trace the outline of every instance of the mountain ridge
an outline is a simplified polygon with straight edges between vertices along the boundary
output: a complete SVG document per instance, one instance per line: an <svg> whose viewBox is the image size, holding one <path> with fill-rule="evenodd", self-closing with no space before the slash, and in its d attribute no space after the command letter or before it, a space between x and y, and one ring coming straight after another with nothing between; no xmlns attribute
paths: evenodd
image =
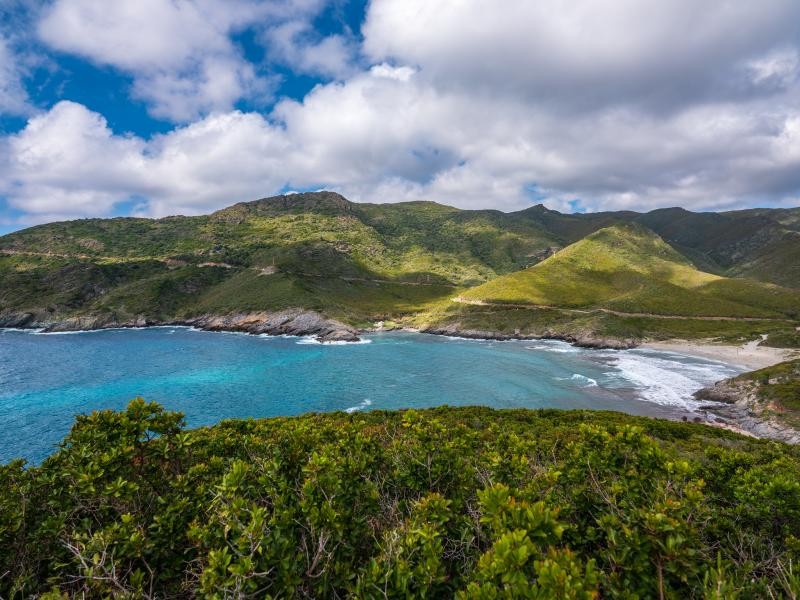
<svg viewBox="0 0 800 600"><path fill-rule="evenodd" d="M301 309L363 329L383 320L430 328L442 314L445 323L452 324L452 297L512 277L550 261L564 261L565 247L616 231L622 236L607 254L609 260L635 239L669 258L670 264L690 278L703 271L704 295L694 294L687 286L659 287L662 296L679 293L685 306L698 301L708 309L676 313L685 317L721 315L776 319L773 295L800 294L800 290L766 293L770 286L746 278L755 268L763 279L786 280L800 288L800 273L791 268L797 248L783 239L800 235L800 209L757 209L727 213L695 213L677 208L638 213L630 211L566 215L539 205L509 214L494 210L464 210L426 201L386 204L355 203L334 192L307 192L242 202L207 215L185 217L88 219L41 225L0 237L0 323L21 322L54 324L95 319L97 323L180 322L204 316L220 316ZM559 297L556 308L574 308L581 293L587 293L599 272L596 264L569 291L575 298ZM564 312L558 315L558 334L571 335L576 329L602 330L606 325L578 321ZM655 273L639 273L615 261L618 281L648 287L646 279L656 281ZM657 312L634 297L602 305L606 310L636 313ZM635 338L649 335L646 327L628 323L605 334ZM628 254L650 252L634 245ZM551 273L554 289L563 276ZM741 303L748 293L759 301Z"/></svg>
<svg viewBox="0 0 800 600"><path fill-rule="evenodd" d="M729 269L734 276L747 276L800 288L800 269L790 269L788 275L777 275L749 265L758 261L789 237L785 251L794 258L793 250L800 232L800 208L758 208L733 211L696 213L680 207L659 208L645 213L630 211L609 211L593 213L562 213L539 204L521 210L508 213L492 209L461 209L430 201L416 201L380 204L352 202L336 192L320 191L273 196L234 204L207 215L193 216L174 215L155 219L131 217L95 218L45 224L0 236L0 248L6 248L4 243L28 232L67 224L109 222L139 224L164 224L214 219L223 221L244 214L273 216L306 212L346 215L369 221L382 220L392 213L414 214L425 208L425 217L451 218L466 220L485 218L499 220L506 228L512 220L535 228L555 242L566 245L618 221L638 222L653 230L684 255L719 274Z"/></svg>

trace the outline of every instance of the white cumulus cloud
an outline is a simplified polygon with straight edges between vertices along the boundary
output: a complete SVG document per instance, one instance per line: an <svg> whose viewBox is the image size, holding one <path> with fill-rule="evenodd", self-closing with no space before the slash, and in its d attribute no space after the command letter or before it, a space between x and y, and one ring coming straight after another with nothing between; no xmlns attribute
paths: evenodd
<svg viewBox="0 0 800 600"><path fill-rule="evenodd" d="M229 12L210 0L187 0L163 10L223 11L171 48L168 33L149 32L163 48L113 54L92 45L113 45L113 37L83 42L62 32L60 44L135 73L134 89L169 114L181 114L183 105L206 101L202 116L150 139L114 134L101 116L67 101L30 120L25 130L3 140L0 192L32 221L59 215L109 215L117 204L135 199L142 214L198 213L288 189L335 189L356 200L380 202L427 198L469 208L519 209L537 200L557 208L646 210L671 205L710 210L761 205L794 205L800 195L800 4L792 0L764 0L760 4L711 0L577 0L573 2L508 0L501 9L478 0L371 0L361 48L352 48L352 40L315 37L287 3L272 3L269 28L284 27L272 49L300 71L324 73L333 80L316 86L301 100L281 99L268 114L230 111L237 90L253 81L231 45L229 34L266 4L234 1ZM185 86L180 76L187 63L200 69ZM56 0L49 19L60 6L84 6L84 0ZM356 54L371 62L356 70ZM320 5L309 0L303 10L318 11Z"/></svg>
<svg viewBox="0 0 800 600"><path fill-rule="evenodd" d="M777 48L795 47L800 39L800 4L794 0L763 0L759 2L712 0L537 0L504 0L502 7L482 0L379 0L372 2L364 28L366 53L377 61L391 58L410 65L418 65L434 86L462 88L473 93L513 94L532 102L582 110L607 104L641 104L664 108L731 93L730 78L743 60L753 59Z"/></svg>
<svg viewBox="0 0 800 600"><path fill-rule="evenodd" d="M232 35L248 27L314 15L324 3L320 0L118 0L111 2L98 2L94 0L55 0L38 23L39 37L53 49L81 56L97 64L115 67L134 76L133 94L147 102L153 115L177 122L187 122L214 111L228 111L239 99L253 97L268 98L273 84L269 76L260 76L232 40Z"/></svg>
<svg viewBox="0 0 800 600"><path fill-rule="evenodd" d="M31 113L32 109L27 92L23 83L24 67L21 59L14 51L8 38L0 35L0 115L26 115Z"/></svg>
<svg viewBox="0 0 800 600"><path fill-rule="evenodd" d="M262 38L268 50L270 60L287 65L296 73L307 74L331 78L343 78L354 73L357 49L353 40L345 35L337 34L322 36L316 35L308 20L298 20L289 21L268 29L263 34Z"/></svg>

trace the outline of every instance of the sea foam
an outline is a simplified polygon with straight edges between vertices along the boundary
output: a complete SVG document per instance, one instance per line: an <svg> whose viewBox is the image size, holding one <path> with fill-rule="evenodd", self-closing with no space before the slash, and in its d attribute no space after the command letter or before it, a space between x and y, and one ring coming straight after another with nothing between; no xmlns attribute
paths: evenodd
<svg viewBox="0 0 800 600"><path fill-rule="evenodd" d="M303 336L298 338L296 343L300 345L318 345L343 346L368 344L373 341L369 339L361 339L357 341L345 341L341 340L333 341L319 341L315 336Z"/></svg>
<svg viewBox="0 0 800 600"><path fill-rule="evenodd" d="M526 345L525 349L561 353L578 353L584 350L580 348L563 341L557 340L538 340L536 344L532 345Z"/></svg>
<svg viewBox="0 0 800 600"><path fill-rule="evenodd" d="M585 384L584 387L594 387L598 386L598 382L594 379L581 374L575 373L570 378L571 380L576 381L582 382Z"/></svg>
<svg viewBox="0 0 800 600"><path fill-rule="evenodd" d="M692 394L700 389L717 381L739 373L737 369L729 365L707 362L702 363L690 361L686 358L676 354L674 359L634 350L617 352L608 355L622 377L633 385L642 399L656 404L677 406L692 410L697 408L701 403L693 399Z"/></svg>
<svg viewBox="0 0 800 600"><path fill-rule="evenodd" d="M368 399L364 399L361 403L355 406L349 407L344 410L345 413L351 414L365 409L372 405L372 401Z"/></svg>

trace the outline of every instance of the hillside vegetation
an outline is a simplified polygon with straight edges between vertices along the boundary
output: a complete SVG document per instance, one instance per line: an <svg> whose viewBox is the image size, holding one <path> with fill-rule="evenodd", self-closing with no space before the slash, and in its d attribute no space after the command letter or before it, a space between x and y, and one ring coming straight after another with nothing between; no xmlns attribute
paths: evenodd
<svg viewBox="0 0 800 600"><path fill-rule="evenodd" d="M311 193L238 204L208 216L149 219L91 219L38 226L0 238L0 311L46 311L54 315L113 313L121 320L143 314L156 320L239 310L270 310L296 306L324 311L328 315L363 324L387 314L414 312L430 301L446 297L454 286L475 284L535 262L534 256L554 242L536 224L520 223L498 211L464 212L431 203L410 203L402 205L356 205L333 193Z"/></svg>
<svg viewBox="0 0 800 600"><path fill-rule="evenodd" d="M795 237L800 236L800 215L794 210L761 210L701 215L674 208L643 214L630 212L565 215L539 206L509 214L491 210L467 211L428 202L359 205L331 192L313 192L240 203L210 215L193 217L88 219L43 225L0 237L0 324L25 325L60 323L75 317L95 318L99 325L181 321L201 316L290 309L312 310L355 327L370 327L382 320L433 328L475 321L477 329L488 330L499 323L504 331L549 329L566 334L582 331L629 337L689 335L736 338L768 333L791 344L797 336L789 320L798 318L798 291L723 274L777 281L800 287ZM468 300L549 305L572 312L509 312L508 307L490 310L451 305L457 295ZM667 322L650 318L650 314L689 317L740 317L766 319L762 322ZM574 312L597 307L624 314Z"/></svg>
<svg viewBox="0 0 800 600"><path fill-rule="evenodd" d="M800 292L777 286L720 277L696 269L689 261L652 232L639 225L625 224L607 227L589 235L533 267L500 277L462 293L463 300L493 303L526 304L573 308L602 308L631 313L650 313L660 315L800 318Z"/></svg>
<svg viewBox="0 0 800 600"><path fill-rule="evenodd" d="M104 411L80 417L58 451L39 466L26 468L19 462L0 467L0 597L227 598L345 598L690 598L717 599L796 598L800 588L796 564L800 554L800 455L797 448L755 440L703 426L587 411L495 411L484 408L451 408L347 415L343 413L263 420L225 421L210 428L183 430L181 416L137 399L123 412Z"/></svg>
<svg viewBox="0 0 800 600"><path fill-rule="evenodd" d="M628 211L568 215L537 206L515 214L529 218L541 224L565 245L577 241L595 231L619 222L638 223L653 231L702 270L725 276L744 277L796 288L800 286L800 209L754 209L726 212L696 213L680 208L658 209L644 214Z"/></svg>

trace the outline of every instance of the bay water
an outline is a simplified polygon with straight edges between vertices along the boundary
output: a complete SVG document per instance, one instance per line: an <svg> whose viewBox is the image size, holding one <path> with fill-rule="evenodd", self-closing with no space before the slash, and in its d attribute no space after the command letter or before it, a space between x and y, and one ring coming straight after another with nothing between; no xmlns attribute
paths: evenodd
<svg viewBox="0 0 800 600"><path fill-rule="evenodd" d="M403 332L369 334L356 344L320 344L309 338L273 337L205 332L179 326L56 334L44 334L10 330L0 330L0 463L19 457L36 464L53 451L72 425L75 415L101 409L121 409L136 395L163 404L167 409L183 412L190 427L214 424L224 418L269 417L323 411L350 411L471 405L482 405L498 408L578 408L616 410L632 414L674 418L692 416L698 405L690 395L700 387L742 371L736 366L676 354L639 349L619 351L579 349L559 341L478 341Z"/></svg>

